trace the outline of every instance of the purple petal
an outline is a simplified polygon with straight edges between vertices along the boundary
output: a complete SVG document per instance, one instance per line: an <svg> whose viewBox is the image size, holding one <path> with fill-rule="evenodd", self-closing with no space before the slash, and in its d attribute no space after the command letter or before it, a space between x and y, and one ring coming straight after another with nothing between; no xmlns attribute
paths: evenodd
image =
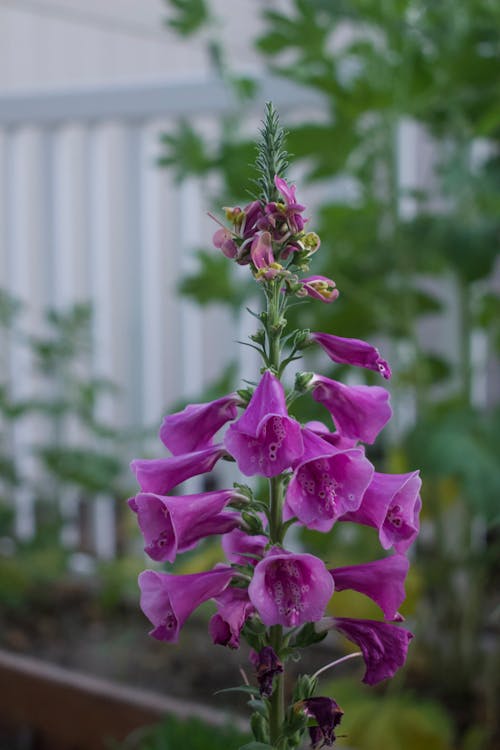
<svg viewBox="0 0 500 750"><path fill-rule="evenodd" d="M263 375L243 415L235 423L231 424L225 435L225 444L229 452L237 461L240 471L247 476L261 475L268 477L276 476L291 466L294 461L302 454L303 446L300 425L287 414L284 391L281 382L267 370Z"/></svg>
<svg viewBox="0 0 500 750"><path fill-rule="evenodd" d="M368 596L380 606L386 619L392 620L396 617L399 608L405 597L405 590L404 585L409 566L406 556L397 554L392 556L364 564L337 568L329 570L334 580L336 591L349 590L354 590Z"/></svg>
<svg viewBox="0 0 500 750"><path fill-rule="evenodd" d="M131 470L135 474L142 491L154 493L160 495L166 495L175 487L191 477L211 471L216 463L226 452L219 444L205 449L179 456L175 456L164 459L137 459L131 462Z"/></svg>
<svg viewBox="0 0 500 750"><path fill-rule="evenodd" d="M419 471L406 474L386 474L375 472L358 510L347 514L341 519L371 526L378 529L381 544L386 550L392 546L399 552L405 552L418 534L419 526L418 519L421 506L421 502L419 493L421 485Z"/></svg>
<svg viewBox="0 0 500 750"><path fill-rule="evenodd" d="M332 303L338 298L339 292L334 281L326 277L319 275L314 275L300 280L301 288L298 293L299 296L309 296L327 303Z"/></svg>
<svg viewBox="0 0 500 750"><path fill-rule="evenodd" d="M241 565L256 564L263 555L268 542L267 536L263 535L249 535L239 529L235 529L224 536L222 540L222 546L227 559L231 562ZM245 555L255 555L254 559Z"/></svg>
<svg viewBox="0 0 500 750"><path fill-rule="evenodd" d="M180 630L188 617L202 602L219 595L229 584L233 576L233 570L225 565L210 571L201 573L184 575L176 575L149 570L142 572L139 577L139 584L141 591L141 609L155 627L149 634L158 640L170 642L177 642Z"/></svg>
<svg viewBox="0 0 500 750"><path fill-rule="evenodd" d="M363 682L369 685L374 685L383 680L392 677L399 668L405 663L409 642L414 636L411 632L395 625L387 623L370 620L343 618L331 618L331 625L351 641L358 645L362 651L366 667Z"/></svg>
<svg viewBox="0 0 500 750"><path fill-rule="evenodd" d="M338 451L320 438L304 430L304 440L306 461L301 462L295 471L287 489L284 513L285 520L296 516L300 522L309 528L325 532L329 531L337 519L347 512L358 508L373 474L373 467L360 449L353 449ZM325 447L319 446L311 452L311 436Z"/></svg>
<svg viewBox="0 0 500 750"><path fill-rule="evenodd" d="M385 379L391 378L391 371L387 362L381 358L377 348L362 340L350 338L345 338L320 332L310 334L312 340L319 344L328 355L332 361L343 364L348 364L369 369L380 372Z"/></svg>
<svg viewBox="0 0 500 750"><path fill-rule="evenodd" d="M227 646L232 649L239 649L240 641L240 633L246 621L255 611L253 606L249 599L247 589L233 588L228 588L216 598L217 608L217 612L211 619L209 625L209 631L214 644Z"/></svg>
<svg viewBox="0 0 500 750"><path fill-rule="evenodd" d="M166 416L160 429L160 439L173 455L179 455L204 449L210 445L211 440L221 427L229 421L235 419L237 415L237 404L239 400L238 395L233 393L208 403L196 404L189 405L182 411Z"/></svg>
<svg viewBox="0 0 500 750"><path fill-rule="evenodd" d="M372 444L381 430L391 417L392 411L388 401L390 397L387 390L378 386L349 386L322 376L316 375L312 378L313 388L313 398L324 405L331 413L336 427L343 436Z"/></svg>
<svg viewBox="0 0 500 750"><path fill-rule="evenodd" d="M323 615L327 604L333 593L334 587L333 580L321 560L309 554L294 554L276 547L268 552L265 558L256 565L253 577L248 590L250 599L257 610L264 624L268 626L278 624L290 627L294 627L303 623L318 621Z"/></svg>

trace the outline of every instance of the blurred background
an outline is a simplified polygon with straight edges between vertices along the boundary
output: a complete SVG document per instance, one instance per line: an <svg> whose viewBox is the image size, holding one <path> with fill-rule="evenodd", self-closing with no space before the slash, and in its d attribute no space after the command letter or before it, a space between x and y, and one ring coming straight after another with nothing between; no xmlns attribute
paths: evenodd
<svg viewBox="0 0 500 750"><path fill-rule="evenodd" d="M0 645L4 659L18 654L179 699L172 714L204 712L185 701L211 700L210 719L228 702L212 695L215 689L239 683L246 656L207 648L207 612L202 608L177 649L149 642L139 609L135 575L145 566L141 545L124 500L136 491L127 467L132 456L161 456L156 431L165 412L228 392L257 372L252 351L235 343L253 330L245 305L259 304L251 285L210 245L214 226L206 212L248 201L258 127L267 99L279 109L294 159L290 174L323 242L311 271L334 278L342 295L334 305L300 307L293 322L302 327L368 339L379 345L395 372L390 385L395 417L372 457L380 470L398 472L422 468L424 511L403 613L415 635L407 668L389 685L371 691L358 684L359 671L325 686L346 710L343 746L361 750L492 750L498 746L499 647L500 345L500 6L491 0L275 0L107 0L0 0ZM305 532L295 541L340 564L378 554L371 530L339 529L327 537ZM188 732L172 720L164 728L128 739L126 747L208 749L240 740L201 727ZM43 735L26 706L11 720L5 747L43 747ZM178 572L197 571L219 559L218 545L206 544L182 559ZM335 596L335 613L378 617L374 608L344 593ZM321 665L343 646L333 642L312 656ZM190 480L183 492L201 490L202 481ZM104 734L90 708L85 720ZM221 484L229 479L220 468L211 481ZM310 403L297 416L315 417ZM313 358L306 367L328 369Z"/></svg>

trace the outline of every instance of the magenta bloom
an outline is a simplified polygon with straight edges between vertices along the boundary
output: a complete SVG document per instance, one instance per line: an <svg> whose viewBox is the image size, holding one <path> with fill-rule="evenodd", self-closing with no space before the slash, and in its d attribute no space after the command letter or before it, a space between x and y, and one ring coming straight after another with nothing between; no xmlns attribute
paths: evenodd
<svg viewBox="0 0 500 750"><path fill-rule="evenodd" d="M234 490L221 490L191 495L169 497L150 493L140 493L129 501L130 508L137 513L139 526L146 542L145 551L153 560L174 562L177 554L192 548L203 538L216 534L224 534L236 528L241 521L240 514L233 512L222 512L225 507L235 494Z"/></svg>
<svg viewBox="0 0 500 750"><path fill-rule="evenodd" d="M305 220L301 215L306 207L298 203L296 199L296 189L295 185L289 185L285 179L281 178L276 175L274 181L276 187L283 197L285 202L284 213L286 217L288 225L292 234L296 234L302 231L305 224ZM266 213L268 213L271 221L283 215L283 210L280 204L272 203L266 207Z"/></svg>
<svg viewBox="0 0 500 750"><path fill-rule="evenodd" d="M191 477L211 471L216 463L226 452L219 444L204 449L183 455L170 457L165 459L137 459L131 462L130 467L136 478L143 492L150 492L160 495L166 495L175 487Z"/></svg>
<svg viewBox="0 0 500 750"><path fill-rule="evenodd" d="M364 564L342 567L329 570L334 580L336 591L349 590L354 590L367 596L380 606L386 619L394 620L398 614L398 610L405 597L405 590L404 585L409 566L409 562L405 556L398 554Z"/></svg>
<svg viewBox="0 0 500 750"><path fill-rule="evenodd" d="M380 542L383 548L387 549L393 546L399 552L405 552L417 536L419 529L419 514L421 507L420 491L421 483L419 472L415 471L407 474L386 474L375 472L368 488L358 509L345 515L342 520L351 521L378 528Z"/></svg>
<svg viewBox="0 0 500 750"><path fill-rule="evenodd" d="M383 680L392 677L395 673L405 662L410 641L413 637L412 632L392 624L370 620L343 618L326 618L321 624L320 629L327 629L334 628L360 647L365 661L366 671L362 681L369 685L374 685Z"/></svg>
<svg viewBox="0 0 500 750"><path fill-rule="evenodd" d="M217 612L211 619L209 625L209 632L212 638L214 644L227 646L232 649L239 649L240 641L240 633L247 619L255 613L255 609L249 599L247 589L229 587L216 597L217 608Z"/></svg>
<svg viewBox="0 0 500 750"><path fill-rule="evenodd" d="M272 242L270 233L266 231L257 234L252 243L250 252L252 261L257 271L257 279L265 278L267 280L273 279L281 268L279 264L275 262L272 249Z"/></svg>
<svg viewBox="0 0 500 750"><path fill-rule="evenodd" d="M363 447L357 445L357 440L345 436L338 432L329 432L328 428L321 422L317 421L311 421L304 424L305 429L319 436L322 440L327 442L335 448L339 450L346 450L357 446L359 449L363 450Z"/></svg>
<svg viewBox="0 0 500 750"><path fill-rule="evenodd" d="M177 642L180 630L188 617L199 605L205 601L218 596L227 588L233 576L233 570L227 566L220 566L210 571L195 574L181 575L176 575L147 570L139 574L139 584L141 591L141 609L155 627L149 634L156 639L169 642Z"/></svg>
<svg viewBox="0 0 500 750"><path fill-rule="evenodd" d="M295 554L274 546L255 567L254 575L248 589L249 596L264 624L268 626L277 624L292 627L308 622L318 621L323 616L326 606L334 591L334 582L322 561L310 554Z"/></svg>
<svg viewBox="0 0 500 750"><path fill-rule="evenodd" d="M342 364L348 364L369 369L380 372L385 379L391 378L391 370L387 362L381 358L378 349L364 341L358 339L344 338L324 333L319 332L310 334L312 340L319 344L328 355L332 361Z"/></svg>
<svg viewBox="0 0 500 750"><path fill-rule="evenodd" d="M213 437L223 425L237 417L238 394L233 393L211 402L198 404L190 404L182 411L166 416L160 429L160 439L173 455L178 455L195 452L210 446Z"/></svg>
<svg viewBox="0 0 500 750"><path fill-rule="evenodd" d="M213 236L213 243L216 248L220 249L225 256L233 260L237 256L238 250L238 246L235 241L233 233L229 230L223 227L215 232Z"/></svg>
<svg viewBox="0 0 500 750"><path fill-rule="evenodd" d="M283 386L274 375L267 370L263 375L243 415L235 422L229 426L225 436L225 444L228 451L236 460L240 471L247 476L260 475L268 477L275 477L289 467L303 452L303 443L299 423L288 416Z"/></svg>
<svg viewBox="0 0 500 750"><path fill-rule="evenodd" d="M348 386L334 380L318 375L314 375L311 382L313 386L313 398L324 405L330 411L337 430L344 436L367 443L372 444L381 430L392 416L392 410L389 403L390 396L387 390L378 386Z"/></svg>
<svg viewBox="0 0 500 750"><path fill-rule="evenodd" d="M296 516L300 522L309 528L325 532L329 531L337 519L348 511L357 509L361 503L363 494L368 486L374 470L361 449L338 450L307 429L303 433L304 453L288 486L284 511L285 520Z"/></svg>
<svg viewBox="0 0 500 750"><path fill-rule="evenodd" d="M242 565L256 564L259 559L263 557L264 551L268 543L268 538L264 535L249 535L240 529L236 528L222 538L222 546L227 559L231 562ZM249 557L249 555L255 555L255 558Z"/></svg>
<svg viewBox="0 0 500 750"><path fill-rule="evenodd" d="M327 697L317 696L302 701L306 715L317 721L317 726L308 727L313 750L326 746L332 746L336 738L334 730L340 723L344 713L335 700Z"/></svg>
<svg viewBox="0 0 500 750"><path fill-rule="evenodd" d="M297 293L298 296L309 296L324 302L330 303L335 301L339 297L339 292L334 281L326 277L319 275L314 275L303 279L299 282L301 286L300 290Z"/></svg>

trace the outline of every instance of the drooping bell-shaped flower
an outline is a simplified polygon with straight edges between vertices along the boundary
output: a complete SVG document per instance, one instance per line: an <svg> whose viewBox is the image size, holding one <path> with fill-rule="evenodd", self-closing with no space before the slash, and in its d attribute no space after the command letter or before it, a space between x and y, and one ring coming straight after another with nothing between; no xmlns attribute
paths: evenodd
<svg viewBox="0 0 500 750"><path fill-rule="evenodd" d="M302 297L309 296L327 303L332 303L338 298L339 292L334 281L324 276L318 275L313 275L300 280L300 288L297 295Z"/></svg>
<svg viewBox="0 0 500 750"><path fill-rule="evenodd" d="M199 404L190 404L183 410L165 417L160 429L160 439L173 455L179 455L198 451L210 446L212 439L219 429L229 421L235 419L238 413L237 406L239 399L237 394L233 393L213 401Z"/></svg>
<svg viewBox="0 0 500 750"><path fill-rule="evenodd" d="M131 462L130 467L136 478L143 492L150 492L160 495L166 495L175 487L190 478L211 471L216 463L226 452L224 448L219 445L215 445L198 451L182 455L169 457L164 459L136 459Z"/></svg>
<svg viewBox="0 0 500 750"><path fill-rule="evenodd" d="M212 638L214 644L219 645L227 646L232 649L239 649L240 641L240 633L247 619L255 613L255 609L250 601L247 589L233 587L229 587L216 597L217 612L211 619L209 625L209 632Z"/></svg>
<svg viewBox="0 0 500 750"><path fill-rule="evenodd" d="M293 627L308 622L318 621L323 616L326 606L334 591L334 582L322 561L311 554L295 554L274 546L256 566L248 591L250 599L265 625L269 626L279 624L289 627Z"/></svg>
<svg viewBox="0 0 500 750"><path fill-rule="evenodd" d="M364 385L348 386L337 381L318 375L314 375L311 381L313 398L324 405L330 411L337 430L344 436L367 443L372 444L379 433L392 416L392 410L389 403L390 394L386 389L379 386L368 386Z"/></svg>
<svg viewBox="0 0 500 750"><path fill-rule="evenodd" d="M299 422L288 416L283 386L278 378L267 370L263 375L243 415L235 422L230 425L225 435L225 444L228 451L236 460L240 471L247 476L259 475L269 477L277 476L290 466L302 454L303 444Z"/></svg>
<svg viewBox="0 0 500 750"><path fill-rule="evenodd" d="M359 446L357 440L345 436L338 432L330 432L326 426L320 421L315 420L306 423L304 427L311 432L313 432L338 450L346 450L357 446L359 449L363 450L363 446Z"/></svg>
<svg viewBox="0 0 500 750"><path fill-rule="evenodd" d="M311 749L316 750L322 747L331 747L336 739L334 730L340 723L344 713L334 699L328 697L319 696L302 700L299 705L305 712L307 716L316 720L317 726L308 727L311 741Z"/></svg>
<svg viewBox="0 0 500 750"><path fill-rule="evenodd" d="M366 671L362 681L369 685L374 685L383 680L392 677L395 673L405 662L410 641L414 635L409 631L394 624L370 620L345 618L325 618L317 627L318 631L328 630L333 628L340 632L352 642L359 646L362 652L366 667Z"/></svg>
<svg viewBox="0 0 500 750"><path fill-rule="evenodd" d="M129 501L130 508L137 513L139 526L146 542L145 551L153 560L174 562L177 554L192 548L203 538L216 534L225 534L236 528L242 520L237 512L223 512L225 507L235 494L235 490L221 490L190 495L169 497L150 493L140 493Z"/></svg>
<svg viewBox="0 0 500 750"><path fill-rule="evenodd" d="M337 519L350 510L354 510L359 507L364 493L370 482L374 470L372 465L366 458L363 451L355 448L342 451L338 450L312 432L303 429L304 453L295 469L287 490L284 511L285 520L296 516L300 522L309 528L325 532L329 531Z"/></svg>
<svg viewBox="0 0 500 750"><path fill-rule="evenodd" d="M177 643L180 629L191 613L203 602L220 595L228 586L234 574L233 570L227 566L219 566L210 571L195 574L177 575L149 570L145 571L139 575L139 584L141 591L141 609L155 627L149 634L157 640Z"/></svg>
<svg viewBox="0 0 500 750"><path fill-rule="evenodd" d="M263 556L265 548L269 541L266 535L250 535L240 529L236 528L222 538L222 547L228 561L236 564L243 565L256 564Z"/></svg>
<svg viewBox="0 0 500 750"><path fill-rule="evenodd" d="M393 620L397 617L398 610L405 597L405 590L404 585L409 566L409 560L403 555L397 554L368 563L331 569L330 572L334 580L336 591L353 590L363 594L372 599L382 610L386 619Z"/></svg>
<svg viewBox="0 0 500 750"><path fill-rule="evenodd" d="M268 698L272 695L273 689L273 680L275 675L283 672L283 665L279 659L273 648L269 646L266 646L258 652L251 650L249 657L251 662L256 670L260 693L264 697Z"/></svg>
<svg viewBox="0 0 500 750"><path fill-rule="evenodd" d="M342 364L348 364L373 370L379 372L386 379L391 378L391 370L387 362L381 357L377 348L362 340L349 338L345 338L320 332L314 332L310 334L310 338L321 346L332 361Z"/></svg>
<svg viewBox="0 0 500 750"><path fill-rule="evenodd" d="M345 515L342 520L351 521L378 528L380 543L385 550L393 546L397 552L404 553L417 536L419 529L419 515L421 507L420 495L421 481L418 470L407 474L387 474L375 472L358 509Z"/></svg>

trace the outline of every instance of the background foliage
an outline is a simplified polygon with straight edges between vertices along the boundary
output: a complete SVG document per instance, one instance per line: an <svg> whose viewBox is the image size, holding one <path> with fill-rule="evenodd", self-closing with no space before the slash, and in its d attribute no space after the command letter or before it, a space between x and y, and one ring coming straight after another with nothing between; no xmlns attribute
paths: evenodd
<svg viewBox="0 0 500 750"><path fill-rule="evenodd" d="M494 287L500 232L500 81L497 68L500 49L500 6L492 1L360 0L294 0L262 7L262 31L254 43L266 70L316 90L323 104L316 112L305 112L298 101L287 143L302 174L321 189L323 200L313 224L323 240L313 271L334 278L342 294L334 307L315 305L297 307L301 327L384 341L396 372L392 386L395 409L411 402L417 415L406 428L386 438L385 470L404 471L421 466L424 479L424 522L417 555L418 579L408 613L417 632L411 668L405 678L418 693L439 702L453 719L453 737L443 729L441 746L493 748L499 738L495 722L499 656L494 640L500 618L494 583L498 573L500 465L498 461L500 414L498 404L474 397L476 370L472 341L482 332L490 361L499 350L500 304ZM219 138L209 143L188 123L164 139L162 164L175 170L177 177L218 175L220 191L213 204L248 201L253 156L251 143L245 138L244 117L231 116L221 122ZM216 33L217 20L209 2L166 2L168 22L187 38L203 32L214 68L236 95L240 111L257 88L232 72ZM210 248L200 251L198 272L183 281L182 291L204 305L215 301L237 307L248 291L231 277L227 261ZM418 127L432 156L426 181L411 191L401 184L399 139L406 122ZM436 315L448 316L456 346L445 346L422 333ZM366 554L371 540L335 535L336 553L342 555L342 545L355 545ZM359 735L359 748L371 748L369 735ZM318 535L309 534L308 544L316 544Z"/></svg>

